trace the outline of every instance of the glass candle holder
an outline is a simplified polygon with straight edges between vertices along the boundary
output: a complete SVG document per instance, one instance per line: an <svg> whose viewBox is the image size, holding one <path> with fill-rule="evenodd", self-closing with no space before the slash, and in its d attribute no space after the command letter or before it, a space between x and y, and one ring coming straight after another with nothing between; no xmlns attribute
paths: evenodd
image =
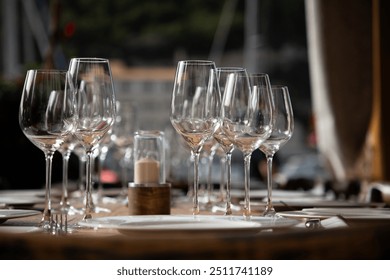
<svg viewBox="0 0 390 280"><path fill-rule="evenodd" d="M165 161L164 138L164 133L155 129L154 131L136 131L134 138L134 184L165 184Z"/></svg>
<svg viewBox="0 0 390 280"><path fill-rule="evenodd" d="M170 214L170 184L166 183L165 170L165 152L164 133L160 131L157 130L153 131L137 131L134 136L134 182L129 183L128 194L128 206L130 215L147 215Z"/></svg>

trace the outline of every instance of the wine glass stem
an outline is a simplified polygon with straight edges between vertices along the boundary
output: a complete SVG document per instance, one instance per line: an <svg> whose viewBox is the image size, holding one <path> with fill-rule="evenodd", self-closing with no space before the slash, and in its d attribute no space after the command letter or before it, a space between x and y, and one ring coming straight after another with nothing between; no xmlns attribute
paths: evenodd
<svg viewBox="0 0 390 280"><path fill-rule="evenodd" d="M193 187L194 191L193 196L193 215L198 215L199 213L199 205L198 196L199 178L199 161L200 153L198 152L192 152L192 155L194 159L194 183Z"/></svg>
<svg viewBox="0 0 390 280"><path fill-rule="evenodd" d="M85 177L85 169L86 157L82 155L83 156L79 156L79 173L78 184L79 190L81 194L85 193L84 179Z"/></svg>
<svg viewBox="0 0 390 280"><path fill-rule="evenodd" d="M69 206L68 197L68 168L69 164L70 152L66 151L63 155L63 175L62 181L63 179L62 190L62 195L60 205L63 207Z"/></svg>
<svg viewBox="0 0 390 280"><path fill-rule="evenodd" d="M224 199L225 193L225 188L226 180L225 182L226 172L226 157L221 157L220 162L220 194L221 198L220 198L223 203L226 200Z"/></svg>
<svg viewBox="0 0 390 280"><path fill-rule="evenodd" d="M244 155L244 174L245 178L244 185L245 190L244 209L244 213L243 213L245 217L249 217L251 216L250 199L250 169L251 153L248 153Z"/></svg>
<svg viewBox="0 0 390 280"><path fill-rule="evenodd" d="M230 153L226 153L226 164L227 172L226 191L226 208L225 215L230 215L232 214L231 205L231 160L232 154Z"/></svg>
<svg viewBox="0 0 390 280"><path fill-rule="evenodd" d="M121 195L127 198L128 188L128 182L129 180L127 172L128 170L128 166L130 165L132 158L132 149L129 147L128 147L124 149L123 154L121 168Z"/></svg>
<svg viewBox="0 0 390 280"><path fill-rule="evenodd" d="M273 186L272 177L272 171L273 159L273 155L268 155L266 156L267 162L267 202L265 212L265 214L271 214L275 212L275 211L272 204L272 184Z"/></svg>
<svg viewBox="0 0 390 280"><path fill-rule="evenodd" d="M88 219L92 218L93 206L94 208L92 197L92 167L93 155L92 151L87 151L86 156L87 156L86 165L86 182L85 203L85 214L83 219Z"/></svg>
<svg viewBox="0 0 390 280"><path fill-rule="evenodd" d="M101 201L102 197L103 189L103 184L101 179L102 171L105 159L105 156L103 152L100 152L99 156L98 156L97 177L98 187L97 189L98 201Z"/></svg>
<svg viewBox="0 0 390 280"><path fill-rule="evenodd" d="M52 166L52 161L54 152L48 151L50 152L45 153L46 173L46 182L45 187L46 185L45 196L45 206L42 219L41 224L45 229L50 229L52 220L51 205L51 186Z"/></svg>
<svg viewBox="0 0 390 280"><path fill-rule="evenodd" d="M208 203L211 203L213 191L212 174L212 169L214 154L215 153L211 152L209 157L208 158L208 176L207 180L208 198Z"/></svg>

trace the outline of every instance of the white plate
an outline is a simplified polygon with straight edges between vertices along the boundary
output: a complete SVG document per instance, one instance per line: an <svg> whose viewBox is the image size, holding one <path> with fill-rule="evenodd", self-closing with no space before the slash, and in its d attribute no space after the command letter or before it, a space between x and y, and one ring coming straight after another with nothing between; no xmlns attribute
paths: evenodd
<svg viewBox="0 0 390 280"><path fill-rule="evenodd" d="M390 218L390 208L372 208L352 207L343 207L339 208L305 208L301 211L308 212L322 213L330 215L332 214L335 215L342 215L347 217L364 216L378 216Z"/></svg>
<svg viewBox="0 0 390 280"><path fill-rule="evenodd" d="M305 197L312 198L320 198L320 196L315 195L309 192L304 191L292 190L280 190L276 189L272 191L272 194L273 198L281 199L292 198L301 198ZM263 189L265 190L251 190L251 194L250 194L252 199L262 199L267 197L267 190ZM232 190L230 195L234 198L242 198L246 195L245 194L244 190Z"/></svg>
<svg viewBox="0 0 390 280"><path fill-rule="evenodd" d="M45 202L44 198L35 197L21 196L8 196L4 197L0 197L0 204L3 204L9 206L32 206L36 204L43 203Z"/></svg>
<svg viewBox="0 0 390 280"><path fill-rule="evenodd" d="M44 201L45 195L45 189L21 189L17 190L1 190L0 193L0 199L7 199L7 200L15 198L38 200L39 198L39 203L43 201ZM62 188L56 187L55 189L52 184L52 186L51 193L52 197L57 197L62 195Z"/></svg>
<svg viewBox="0 0 390 280"><path fill-rule="evenodd" d="M344 218L348 220L355 221L390 221L390 209L382 208L357 208L350 207L346 208L306 208L299 211L286 211L278 212L278 214L284 217L290 218L307 219L324 219L340 215Z"/></svg>
<svg viewBox="0 0 390 280"><path fill-rule="evenodd" d="M243 217L237 216L230 217L213 215L200 215L196 217L192 215L144 215L140 216L116 216L99 218L82 221L78 225L93 228L105 228L116 229L122 233L129 235L138 234L142 233L143 235L152 234L159 237L163 234L171 234L196 233L198 237L199 233L237 234L255 234L265 229L288 227L295 225L297 222L291 219L274 219L262 217L254 217L249 221L245 221Z"/></svg>
<svg viewBox="0 0 390 280"><path fill-rule="evenodd" d="M38 227L24 226L0 226L0 233L17 233L15 234L24 233L41 232L42 230L43 229Z"/></svg>
<svg viewBox="0 0 390 280"><path fill-rule="evenodd" d="M300 211L296 210L298 211L282 211L278 212L278 216L279 215L286 218L303 219L324 219L336 216L335 214L325 214L308 212Z"/></svg>
<svg viewBox="0 0 390 280"><path fill-rule="evenodd" d="M1 190L0 193L0 197L9 196L13 197L17 196L28 197L44 197L45 193L45 189L19 189L17 190Z"/></svg>
<svg viewBox="0 0 390 280"><path fill-rule="evenodd" d="M4 190L0 191L0 204L3 204L9 206L32 206L36 204L44 203L45 199L44 198L44 190L40 189L36 190L32 189L34 190Z"/></svg>
<svg viewBox="0 0 390 280"><path fill-rule="evenodd" d="M0 223L2 223L9 219L16 218L18 218L30 216L41 214L41 212L40 211L32 210L6 209L0 209Z"/></svg>

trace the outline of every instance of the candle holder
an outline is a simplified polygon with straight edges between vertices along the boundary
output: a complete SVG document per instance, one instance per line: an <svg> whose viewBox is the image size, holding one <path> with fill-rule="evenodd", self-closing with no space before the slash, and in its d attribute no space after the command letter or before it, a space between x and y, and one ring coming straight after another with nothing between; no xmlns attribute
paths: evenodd
<svg viewBox="0 0 390 280"><path fill-rule="evenodd" d="M164 133L160 131L155 130L153 131L136 131L134 138L134 182L129 182L128 195L128 206L130 215L147 215L170 214L170 184L165 182L165 162Z"/></svg>

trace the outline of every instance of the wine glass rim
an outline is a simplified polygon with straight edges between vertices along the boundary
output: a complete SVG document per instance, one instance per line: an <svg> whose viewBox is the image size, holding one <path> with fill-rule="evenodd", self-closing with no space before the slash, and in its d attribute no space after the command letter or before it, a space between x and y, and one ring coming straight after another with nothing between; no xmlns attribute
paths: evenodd
<svg viewBox="0 0 390 280"><path fill-rule="evenodd" d="M45 73L67 73L67 70L53 69L29 69L28 72Z"/></svg>
<svg viewBox="0 0 390 280"><path fill-rule="evenodd" d="M84 62L97 62L95 63L104 62L108 62L108 59L104 58L94 57L77 57L70 59L73 60Z"/></svg>
<svg viewBox="0 0 390 280"><path fill-rule="evenodd" d="M149 129L143 130L144 129L135 131L134 135L137 136L154 136L158 135L159 136L163 136L164 134L164 132L160 130L156 129L148 130Z"/></svg>
<svg viewBox="0 0 390 280"><path fill-rule="evenodd" d="M197 59L193 60L182 60L178 62L179 64L182 63L194 64L205 65L214 64L215 66L215 62L210 60L200 60Z"/></svg>
<svg viewBox="0 0 390 280"><path fill-rule="evenodd" d="M247 70L243 67L229 66L225 66L221 67L217 67L216 70L217 71L227 72L236 71L245 71Z"/></svg>
<svg viewBox="0 0 390 280"><path fill-rule="evenodd" d="M286 85L278 84L273 85L275 84L271 85L271 88L274 89L281 89L288 88Z"/></svg>
<svg viewBox="0 0 390 280"><path fill-rule="evenodd" d="M250 73L249 75L253 77L256 77L269 76L267 73L259 72L261 73Z"/></svg>

